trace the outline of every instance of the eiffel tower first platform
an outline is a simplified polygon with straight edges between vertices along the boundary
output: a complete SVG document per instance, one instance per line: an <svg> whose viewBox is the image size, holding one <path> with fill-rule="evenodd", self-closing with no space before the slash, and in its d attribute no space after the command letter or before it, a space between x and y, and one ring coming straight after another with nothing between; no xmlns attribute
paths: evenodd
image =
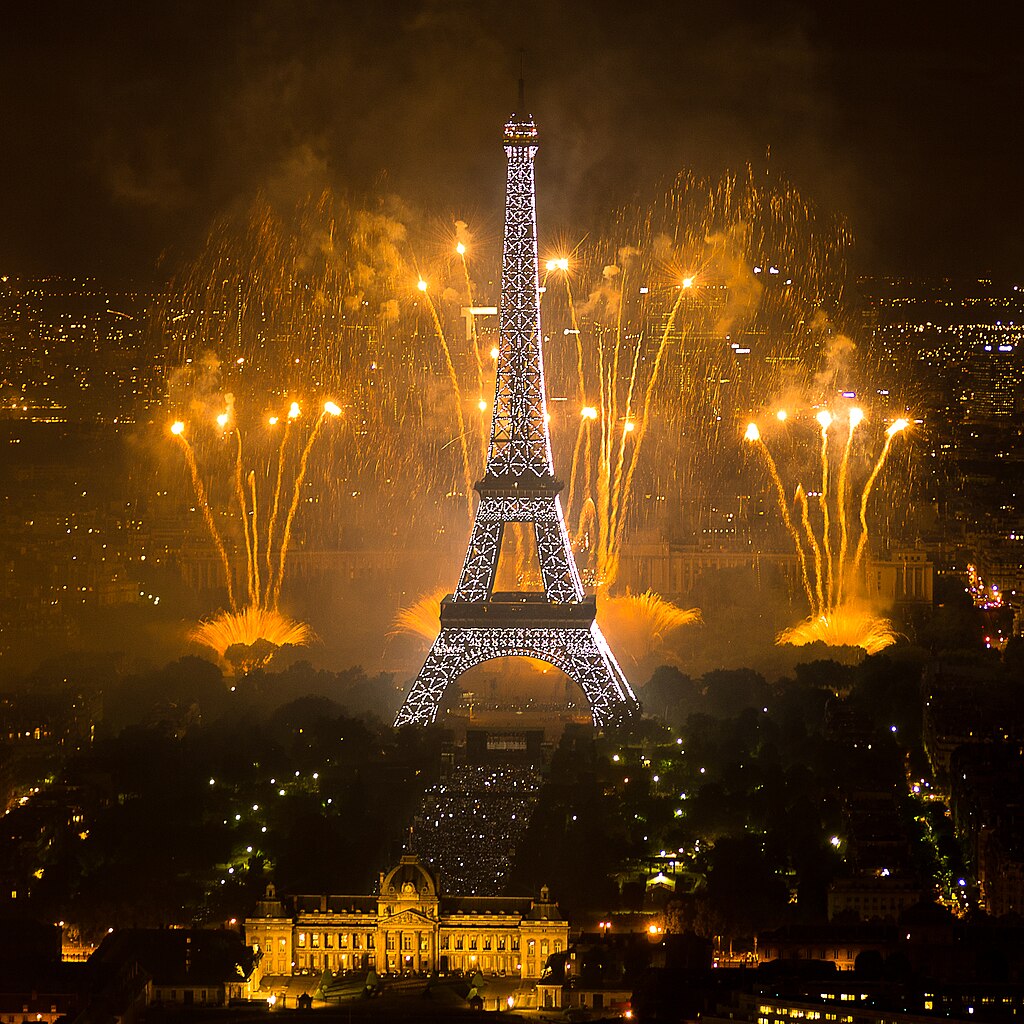
<svg viewBox="0 0 1024 1024"><path fill-rule="evenodd" d="M547 420L541 339L534 171L538 132L532 116L516 115L504 126L504 148L508 161L499 326L499 348L494 408L485 476L474 486L479 496L471 539L456 591L442 601L439 633L395 721L395 726L433 723L446 688L474 665L499 657L528 656L551 664L579 684L589 702L594 726L613 726L640 712L638 701L596 622L596 597L586 596L572 551L559 496L563 484L555 478ZM544 592L493 592L505 525L511 523L533 524Z"/></svg>

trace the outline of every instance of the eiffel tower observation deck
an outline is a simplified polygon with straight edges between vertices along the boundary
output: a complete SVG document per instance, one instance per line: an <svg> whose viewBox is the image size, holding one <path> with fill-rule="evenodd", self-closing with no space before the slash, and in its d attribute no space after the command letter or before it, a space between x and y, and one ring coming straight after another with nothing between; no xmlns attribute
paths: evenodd
<svg viewBox="0 0 1024 1024"><path fill-rule="evenodd" d="M563 485L555 476L547 418L542 346L534 167L539 135L532 116L519 113L503 126L507 169L497 371L492 423L485 475L475 486L479 498L471 538L456 591L441 602L440 632L395 721L395 726L434 723L444 691L471 667L494 658L526 655L558 668L579 685L588 700L595 727L613 726L640 712L638 701L596 622L596 597L586 595L571 548L559 496ZM509 522L533 525L544 592L494 592L495 580L505 527Z"/></svg>

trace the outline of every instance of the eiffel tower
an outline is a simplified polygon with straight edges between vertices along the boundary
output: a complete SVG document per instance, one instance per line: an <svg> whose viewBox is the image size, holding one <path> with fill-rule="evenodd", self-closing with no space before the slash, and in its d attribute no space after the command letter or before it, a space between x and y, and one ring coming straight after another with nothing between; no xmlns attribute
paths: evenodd
<svg viewBox="0 0 1024 1024"><path fill-rule="evenodd" d="M504 151L508 158L496 389L486 471L475 487L479 497L471 539L456 591L441 602L441 629L395 721L395 726L433 723L446 688L474 665L499 657L526 656L551 664L580 685L590 705L594 726L613 726L640 712L638 701L596 621L596 597L586 596L571 547L559 496L563 484L555 478L547 420L540 323L534 168L539 133L531 115L514 115L504 127ZM533 524L544 592L494 592L494 585L505 526L510 523Z"/></svg>

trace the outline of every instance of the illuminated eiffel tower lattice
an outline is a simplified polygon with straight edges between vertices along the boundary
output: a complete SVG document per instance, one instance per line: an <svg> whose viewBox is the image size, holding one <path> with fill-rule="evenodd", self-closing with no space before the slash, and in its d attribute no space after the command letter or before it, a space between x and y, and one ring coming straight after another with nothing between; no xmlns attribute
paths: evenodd
<svg viewBox="0 0 1024 1024"><path fill-rule="evenodd" d="M547 419L541 340L534 169L538 131L531 115L516 115L504 126L504 150L508 158L496 390L485 476L474 486L479 496L471 539L456 591L441 602L441 630L395 720L395 726L433 723L445 690L470 668L493 658L528 656L552 665L578 684L587 698L595 726L616 725L639 712L638 701L596 621L596 597L586 595L571 549L559 496L563 484L555 478ZM494 585L505 527L512 522L533 525L544 592L494 592Z"/></svg>

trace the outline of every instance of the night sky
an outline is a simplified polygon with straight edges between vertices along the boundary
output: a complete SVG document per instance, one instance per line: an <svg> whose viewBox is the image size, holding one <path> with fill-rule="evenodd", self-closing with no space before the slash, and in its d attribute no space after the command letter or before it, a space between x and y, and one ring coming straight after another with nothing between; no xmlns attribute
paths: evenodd
<svg viewBox="0 0 1024 1024"><path fill-rule="evenodd" d="M352 1L197 2L7 4L0 18L0 271L17 274L58 272L154 279L191 254L217 214L247 201L259 186L284 197L330 186L357 193L370 188L396 193L429 218L498 223L504 176L499 127L515 106L520 49L525 47L528 105L543 132L538 169L542 231L570 236L597 211L651 192L681 167L715 176L749 162L782 173L819 206L845 214L857 240L856 268L869 272L1019 275L1024 268L1020 111L1024 95L1020 15L999 19L985 8L921 4L616 2Z"/></svg>

